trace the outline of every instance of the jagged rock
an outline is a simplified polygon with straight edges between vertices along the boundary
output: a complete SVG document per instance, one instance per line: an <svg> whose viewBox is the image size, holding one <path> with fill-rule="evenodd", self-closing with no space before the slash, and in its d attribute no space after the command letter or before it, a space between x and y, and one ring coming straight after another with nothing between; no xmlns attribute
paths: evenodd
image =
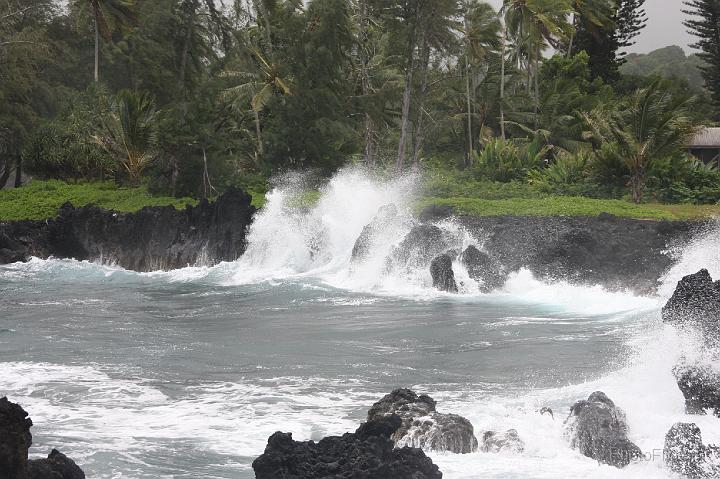
<svg viewBox="0 0 720 479"><path fill-rule="evenodd" d="M381 207L376 215L370 223L364 227L362 232L355 242L352 252L352 261L362 261L368 256L378 233L382 231L393 223L400 221L397 205L393 204L389 204Z"/></svg>
<svg viewBox="0 0 720 479"><path fill-rule="evenodd" d="M178 268L203 262L212 263L235 260L245 251L247 230L255 210L251 203L252 197L239 189L230 189L213 203L203 200L196 206L190 206L180 211L171 206L163 207L147 207L135 213L119 213L102 209L91 205L75 209L68 203L60 209L57 217L46 221L28 221L0 223L0 264L27 259L31 256L69 258L113 263L128 269L143 271Z"/></svg>
<svg viewBox="0 0 720 479"><path fill-rule="evenodd" d="M480 447L480 451L494 453L507 451L509 452L520 453L524 451L525 445L518 433L515 429L511 429L502 433L497 433L493 431L487 431L483 434L482 443Z"/></svg>
<svg viewBox="0 0 720 479"><path fill-rule="evenodd" d="M673 369L673 373L686 402L686 410L688 414L705 414L705 410L709 409L714 410L715 414L720 416L720 373L708 365L704 365L700 364L692 365L682 363L677 365Z"/></svg>
<svg viewBox="0 0 720 479"><path fill-rule="evenodd" d="M627 425L624 413L602 392L593 392L588 399L576 402L571 408L570 414L566 422L566 433L570 440L571 447L578 450L584 455L600 462L620 468L625 466L642 455L641 450L627 438Z"/></svg>
<svg viewBox="0 0 720 479"><path fill-rule="evenodd" d="M720 476L720 467L713 463L716 458L716 449L711 446L707 446L703 444L701 432L697 424L687 423L677 423L666 433L663 455L665 462L671 471L690 478L715 478Z"/></svg>
<svg viewBox="0 0 720 479"><path fill-rule="evenodd" d="M464 250L460 256L460 260L467 270L470 277L479 282L483 291L488 292L502 287L506 281L506 276L502 273L500 265L491 259L490 256L471 245Z"/></svg>
<svg viewBox="0 0 720 479"><path fill-rule="evenodd" d="M427 395L418 395L410 389L396 389L374 404L368 412L368 420L395 414L402 419L402 424L391 437L398 445L408 445L428 450L449 451L455 453L469 453L477 450L478 444L472 424L466 419L458 415L440 413L436 412L436 402Z"/></svg>
<svg viewBox="0 0 720 479"><path fill-rule="evenodd" d="M278 432L270 437L264 453L254 461L252 465L257 479L391 479L441 479L443 475L422 450L405 447L396 449L390 437L401 424L401 420L398 416L376 417L361 426L356 432L338 436L325 438L316 443L312 441L304 442L294 441L291 434Z"/></svg>
<svg viewBox="0 0 720 479"><path fill-rule="evenodd" d="M32 436L30 432L33 423L25 410L20 406L3 397L0 401L0 478L5 479L86 479L83 471L70 459L63 454L53 449L47 459L28 460L28 450L32 443Z"/></svg>
<svg viewBox="0 0 720 479"><path fill-rule="evenodd" d="M448 241L443 232L439 227L433 225L423 224L411 229L400 244L396 247L392 255L392 262L398 265L420 267L429 265L432 259L446 251L449 247Z"/></svg>
<svg viewBox="0 0 720 479"><path fill-rule="evenodd" d="M0 401L0 478L23 479L28 477L28 450L32 442L30 430L32 422L27 413L20 405L11 402L4 396Z"/></svg>
<svg viewBox="0 0 720 479"><path fill-rule="evenodd" d="M430 265L430 271L433 283L433 287L442 291L454 293L458 293L458 288L452 267L452 258L447 254L443 254L433 259Z"/></svg>
<svg viewBox="0 0 720 479"><path fill-rule="evenodd" d="M74 461L53 448L47 459L29 460L29 479L85 479L85 474Z"/></svg>
<svg viewBox="0 0 720 479"><path fill-rule="evenodd" d="M705 340L713 344L718 344L720 337L720 281L714 282L706 269L702 269L697 273L686 276L679 282L672 296L663 308L662 313L663 321L685 327L693 327L698 329L702 334Z"/></svg>

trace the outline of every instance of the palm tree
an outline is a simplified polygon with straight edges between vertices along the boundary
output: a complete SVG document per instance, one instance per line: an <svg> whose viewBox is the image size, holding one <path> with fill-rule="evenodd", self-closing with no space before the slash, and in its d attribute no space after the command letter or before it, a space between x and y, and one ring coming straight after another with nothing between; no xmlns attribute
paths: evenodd
<svg viewBox="0 0 720 479"><path fill-rule="evenodd" d="M500 46L500 37L501 23L494 9L488 3L479 3L475 0L469 0L466 5L466 13L464 21L464 30L466 49L464 56L465 64L465 85L466 93L468 149L467 159L469 164L472 158L473 146L473 99L471 93L475 93L476 85L475 79L471 82L472 66L484 63L490 54L496 52Z"/></svg>
<svg viewBox="0 0 720 479"><path fill-rule="evenodd" d="M99 83L99 65L100 43L101 36L107 41L111 40L111 36L113 32L119 29L125 29L137 21L134 11L136 0L74 0L74 2L79 8L90 7L94 25L95 42L94 59L94 81Z"/></svg>
<svg viewBox="0 0 720 479"><path fill-rule="evenodd" d="M288 79L282 77L279 65L264 56L255 48L248 49L256 62L256 68L249 72L228 70L224 72L224 76L239 79L241 83L224 91L222 95L222 99L231 101L234 105L249 100L251 109L254 115L257 140L257 148L256 163L259 167L259 159L264 153L261 133L260 114L275 94L288 95L292 94Z"/></svg>
<svg viewBox="0 0 720 479"><path fill-rule="evenodd" d="M617 146L623 157L630 174L630 185L633 202L638 203L642 201L646 182L647 172L655 161L678 155L698 128L689 114L694 98L685 95L673 94L665 80L657 80L647 88L637 90L627 105L601 106L583 115L590 130L585 136L601 143L611 143Z"/></svg>
<svg viewBox="0 0 720 479"><path fill-rule="evenodd" d="M132 185L139 184L144 168L155 158L157 142L157 125L158 115L153 102L147 94L128 90L122 90L111 100L110 112L104 120L102 134L95 137L95 141L125 169Z"/></svg>
<svg viewBox="0 0 720 479"><path fill-rule="evenodd" d="M539 108L539 85L538 81L539 65L542 52L548 44L554 48L559 49L570 37L574 29L569 20L569 16L573 13L572 0L504 0L503 12L507 30L514 36L518 51L518 58L522 58L521 53L525 53L528 82L528 93L533 89L531 83L534 74L534 103L536 122Z"/></svg>

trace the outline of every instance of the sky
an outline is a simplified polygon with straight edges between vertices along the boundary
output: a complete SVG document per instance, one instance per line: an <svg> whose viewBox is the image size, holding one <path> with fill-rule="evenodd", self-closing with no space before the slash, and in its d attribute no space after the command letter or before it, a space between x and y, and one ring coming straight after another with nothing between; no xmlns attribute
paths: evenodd
<svg viewBox="0 0 720 479"><path fill-rule="evenodd" d="M683 0L646 0L645 7L648 18L648 25L636 39L636 44L627 50L631 52L646 53L670 45L678 45L682 47L689 53L693 51L689 46L694 41L692 36L686 32L686 28L681 24L686 17L682 12ZM488 0L498 9L502 4L502 0Z"/></svg>

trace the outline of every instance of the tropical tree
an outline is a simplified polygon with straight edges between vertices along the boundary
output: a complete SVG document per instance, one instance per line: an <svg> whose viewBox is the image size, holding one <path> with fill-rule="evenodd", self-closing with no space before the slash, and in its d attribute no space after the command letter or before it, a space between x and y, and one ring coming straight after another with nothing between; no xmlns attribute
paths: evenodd
<svg viewBox="0 0 720 479"><path fill-rule="evenodd" d="M626 104L614 105L602 105L583 115L590 130L584 135L598 144L613 143L622 156L630 173L630 187L632 199L636 203L642 202L647 179L648 171L654 162L680 156L688 140L698 129L690 114L693 98L686 95L673 93L665 80L656 80L649 87L637 90Z"/></svg>
<svg viewBox="0 0 720 479"><path fill-rule="evenodd" d="M559 48L568 41L574 30L568 18L573 13L572 0L505 0L503 7L504 18L509 32L513 35L518 53L518 60L522 57L521 52L526 54L527 88L528 93L534 90L534 105L536 121L539 109L540 96L538 80L539 67L542 51L549 45L555 48ZM534 76L534 89L532 84Z"/></svg>
<svg viewBox="0 0 720 479"><path fill-rule="evenodd" d="M103 120L103 127L101 133L95 137L96 142L110 155L114 158L128 176L131 185L138 185L144 170L156 156L158 115L153 102L147 94L129 90L123 90L112 99L110 105L110 112Z"/></svg>
<svg viewBox="0 0 720 479"><path fill-rule="evenodd" d="M465 49L464 55L467 128L467 155L468 165L472 157L472 152L474 148L474 136L473 120L475 116L474 109L474 98L479 82L477 69L482 66L486 67L485 75L489 68L488 57L499 50L501 43L500 34L502 26L499 17L493 8L489 4L471 0L465 3L464 31Z"/></svg>
<svg viewBox="0 0 720 479"><path fill-rule="evenodd" d="M715 106L720 108L720 2L713 0L691 0L684 3L689 9L686 13L692 17L684 23L694 35L698 37L698 42L692 46L702 51L698 55L705 63L700 67L707 89L711 92Z"/></svg>
<svg viewBox="0 0 720 479"><path fill-rule="evenodd" d="M74 4L78 9L83 10L90 9L90 14L93 20L94 28L94 81L99 83L99 73L100 45L101 37L108 41L112 39L112 33L118 30L124 30L137 21L134 10L135 4L135 0L74 0Z"/></svg>

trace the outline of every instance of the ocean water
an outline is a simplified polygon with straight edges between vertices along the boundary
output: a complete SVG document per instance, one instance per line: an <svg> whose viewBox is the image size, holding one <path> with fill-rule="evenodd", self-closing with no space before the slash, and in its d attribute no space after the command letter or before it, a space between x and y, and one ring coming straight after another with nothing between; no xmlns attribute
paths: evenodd
<svg viewBox="0 0 720 479"><path fill-rule="evenodd" d="M414 224L409 210L416 183L412 177L385 183L355 169L339 173L323 190L319 202L309 208L299 199L303 178L288 178L273 192L252 227L248 251L240 260L211 267L139 274L108 265L54 259L0 266L0 393L26 407L34 422L31 455L37 458L55 447L74 458L91 478L253 478L251 465L274 431L292 432L295 439L316 439L356 429L372 403L396 387L409 387L436 398L439 410L467 416L480 437L485 430L517 429L527 448L523 454L452 454L429 452L447 478L670 478L660 458L666 431L677 421L697 422L706 442L720 443L720 422L715 417L686 417L683 399L670 371L680 356L700 352L694 341L661 323L660 310L679 278L704 266L720 278L720 230L712 228L675 253L678 259L657 296L646 297L560 283L544 284L525 271L514 274L504 289L483 295L458 263L455 267L461 294L453 295L434 291L426 268L388 267L386 258ZM648 457L622 470L600 465L570 449L562 427L571 405L596 390L605 391L627 414L631 437ZM355 239L383 206L392 203L402 213L373 236L370 256L360 263L350 260ZM459 248L483 242L450 221L440 224ZM555 411L554 419L537 411L546 405Z"/></svg>

